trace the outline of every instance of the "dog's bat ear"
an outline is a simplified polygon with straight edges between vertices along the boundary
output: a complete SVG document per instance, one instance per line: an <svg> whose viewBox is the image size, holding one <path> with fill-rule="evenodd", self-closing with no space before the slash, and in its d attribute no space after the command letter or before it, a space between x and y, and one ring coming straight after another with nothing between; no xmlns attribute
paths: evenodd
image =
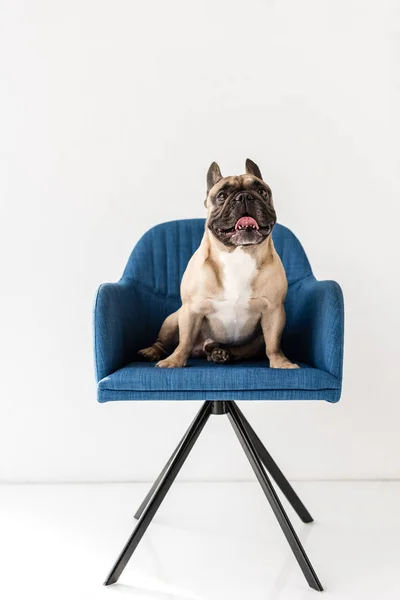
<svg viewBox="0 0 400 600"><path fill-rule="evenodd" d="M208 170L207 177L207 192L209 192L212 187L222 178L222 175L219 167L217 163L213 162L210 166Z"/></svg>
<svg viewBox="0 0 400 600"><path fill-rule="evenodd" d="M246 169L246 173L249 174L253 175L259 178L259 179L263 179L262 178L261 172L257 164L252 161L251 159L247 158L245 163Z"/></svg>

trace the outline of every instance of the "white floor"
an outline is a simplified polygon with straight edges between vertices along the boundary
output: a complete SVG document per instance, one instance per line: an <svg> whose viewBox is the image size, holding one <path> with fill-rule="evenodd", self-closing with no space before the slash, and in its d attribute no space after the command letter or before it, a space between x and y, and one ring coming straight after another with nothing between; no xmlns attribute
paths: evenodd
<svg viewBox="0 0 400 600"><path fill-rule="evenodd" d="M137 600L304 600L319 598L318 593L309 588L257 483L175 484L168 495L117 584L106 588L101 584L134 526L133 513L149 487L143 484L33 485L0 486L0 558L1 572L0 597L9 600L19 599L86 600L130 598ZM312 525L303 525L290 509L289 513L310 558L325 588L322 598L342 600L397 600L400 596L400 482L319 483L299 483L294 486L316 520Z"/></svg>

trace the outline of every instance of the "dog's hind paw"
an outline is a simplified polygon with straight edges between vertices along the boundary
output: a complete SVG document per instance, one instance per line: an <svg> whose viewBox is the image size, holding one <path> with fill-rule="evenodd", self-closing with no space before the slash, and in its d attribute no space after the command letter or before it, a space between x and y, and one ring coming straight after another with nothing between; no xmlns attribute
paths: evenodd
<svg viewBox="0 0 400 600"><path fill-rule="evenodd" d="M220 348L215 348L211 353L210 360L215 363L219 363L222 364L226 363L230 361L231 357L230 353L228 349Z"/></svg>
<svg viewBox="0 0 400 600"><path fill-rule="evenodd" d="M140 350L139 349L138 355L144 359L148 361L154 362L158 361L162 359L166 356L166 353L156 344L154 344L154 345L144 349Z"/></svg>
<svg viewBox="0 0 400 600"><path fill-rule="evenodd" d="M203 350L207 357L208 361L222 364L231 361L231 355L228 349L220 347L218 343L213 341L212 339L207 339L203 345Z"/></svg>

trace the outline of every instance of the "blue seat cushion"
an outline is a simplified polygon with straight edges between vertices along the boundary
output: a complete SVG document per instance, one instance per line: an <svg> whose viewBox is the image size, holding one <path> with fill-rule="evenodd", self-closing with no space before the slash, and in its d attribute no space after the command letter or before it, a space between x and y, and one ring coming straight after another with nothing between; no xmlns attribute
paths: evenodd
<svg viewBox="0 0 400 600"><path fill-rule="evenodd" d="M101 403L111 400L255 400L293 400L300 399L338 401L340 394L341 382L334 376L324 371L302 364L300 369L270 369L266 359L262 360L243 361L226 365L219 365L203 359L191 359L185 368L169 369L155 368L155 363L133 362L98 381L98 398Z"/></svg>

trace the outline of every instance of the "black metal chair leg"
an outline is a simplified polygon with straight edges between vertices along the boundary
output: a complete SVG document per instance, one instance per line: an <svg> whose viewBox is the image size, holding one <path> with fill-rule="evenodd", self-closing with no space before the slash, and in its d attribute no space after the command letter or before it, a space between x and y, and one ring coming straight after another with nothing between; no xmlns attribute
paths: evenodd
<svg viewBox="0 0 400 600"><path fill-rule="evenodd" d="M113 567L103 585L109 585L117 582L120 576L140 541L162 502L199 436L207 421L211 413L211 402L206 401L202 406L191 426L182 440L177 450L170 463L167 467L146 507L144 509L138 521L134 530Z"/></svg>
<svg viewBox="0 0 400 600"><path fill-rule="evenodd" d="M295 491L271 456L254 430L236 403L232 401L231 404L234 404L243 425L246 430L253 444L256 451L265 467L300 518L305 523L309 523L313 521L313 519L309 512L300 499Z"/></svg>
<svg viewBox="0 0 400 600"><path fill-rule="evenodd" d="M240 415L234 402L228 404L228 417L253 469L289 544L297 560L310 587L321 592L323 588L288 517L267 475L248 432L243 423Z"/></svg>
<svg viewBox="0 0 400 600"><path fill-rule="evenodd" d="M165 466L153 484L146 496L137 510L134 516L135 519L139 519L144 510L153 494L170 465L175 457L177 452L181 445L183 440L188 434L195 422L197 415L186 432L184 437L176 448Z"/></svg>
<svg viewBox="0 0 400 600"><path fill-rule="evenodd" d="M139 519L155 490L159 484L162 478L163 477L177 452L182 442L182 439L174 451L170 458L153 484L146 496L137 510L134 516L135 519ZM194 422L194 419L184 436L185 437L190 430ZM211 414L213 411L213 406L211 409Z"/></svg>
<svg viewBox="0 0 400 600"><path fill-rule="evenodd" d="M137 510L134 516L135 519L139 519L144 510L158 485L165 474L173 459L176 454L176 449L155 481L146 496Z"/></svg>

